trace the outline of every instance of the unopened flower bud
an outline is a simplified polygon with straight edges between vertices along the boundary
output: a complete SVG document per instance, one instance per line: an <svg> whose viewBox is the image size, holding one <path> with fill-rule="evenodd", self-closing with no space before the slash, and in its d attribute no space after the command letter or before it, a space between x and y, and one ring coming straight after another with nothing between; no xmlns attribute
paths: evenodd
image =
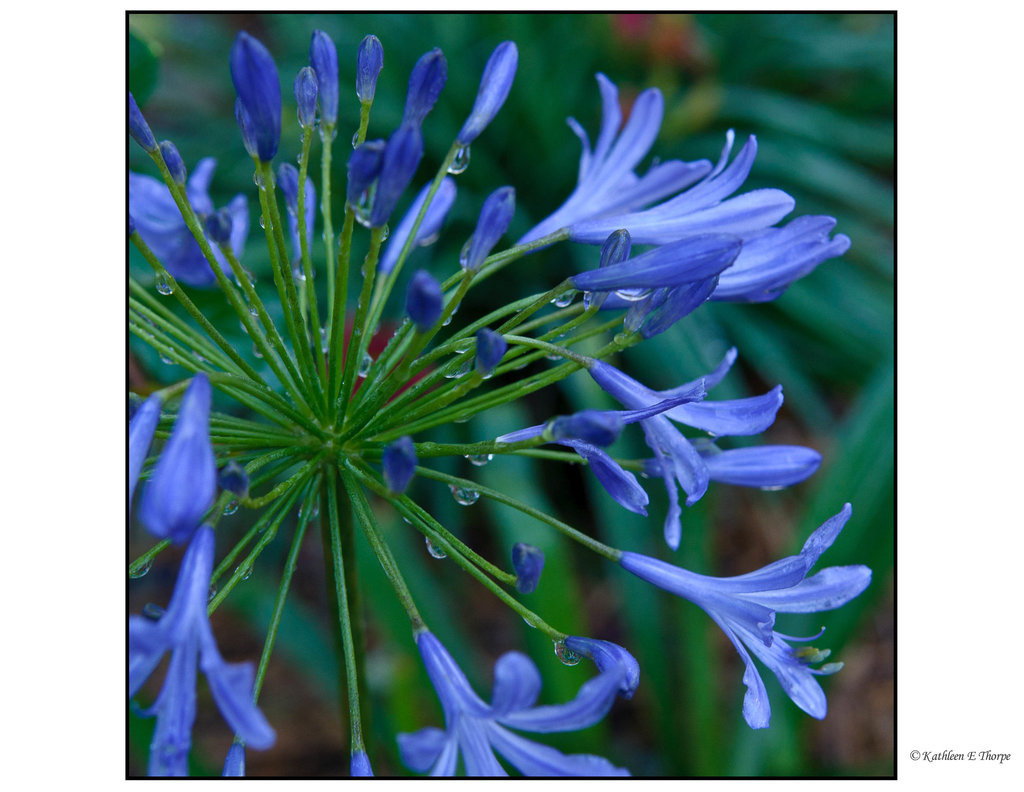
<svg viewBox="0 0 1024 792"><path fill-rule="evenodd" d="M130 135L148 152L155 152L157 148L157 143L131 92L128 92L128 127Z"/></svg>
<svg viewBox="0 0 1024 792"><path fill-rule="evenodd" d="M299 70L294 82L294 90L297 106L297 114L300 126L305 129L312 128L316 121L316 113L318 90L317 76L311 67L307 66Z"/></svg>
<svg viewBox="0 0 1024 792"><path fill-rule="evenodd" d="M213 242L220 246L230 245L231 239L231 233L233 225L233 221L231 211L226 207L219 210L208 215L205 221L205 228L208 235Z"/></svg>
<svg viewBox="0 0 1024 792"><path fill-rule="evenodd" d="M419 270L411 278L407 289L406 300L406 312L419 332L426 332L436 323L440 316L443 308L443 296L440 284L431 274L424 270Z"/></svg>
<svg viewBox="0 0 1024 792"><path fill-rule="evenodd" d="M617 439L624 425L622 418L613 411L584 410L573 415L557 417L551 421L548 428L554 440L577 439L601 447L609 446Z"/></svg>
<svg viewBox="0 0 1024 792"><path fill-rule="evenodd" d="M409 436L402 436L384 448L382 459L383 472L386 484L391 492L398 493L404 492L414 474L417 459L413 443Z"/></svg>
<svg viewBox="0 0 1024 792"><path fill-rule="evenodd" d="M403 116L403 125L409 123L419 126L434 106L447 79L447 63L443 52L436 48L420 57L414 67L410 77L406 103Z"/></svg>
<svg viewBox="0 0 1024 792"><path fill-rule="evenodd" d="M515 585L517 590L523 594L530 594L537 588L545 560L543 553L539 548L523 543L516 543L512 550L512 564L517 576Z"/></svg>
<svg viewBox="0 0 1024 792"><path fill-rule="evenodd" d="M457 137L458 143L467 147L484 129L493 119L504 103L510 90L517 69L518 55L516 45L509 40L498 45L487 62L473 108Z"/></svg>
<svg viewBox="0 0 1024 792"><path fill-rule="evenodd" d="M162 141L159 145L160 152L174 182L180 185L184 185L187 178L187 170L180 154L175 145L169 141Z"/></svg>
<svg viewBox="0 0 1024 792"><path fill-rule="evenodd" d="M247 497L250 483L249 476L244 467L234 460L231 460L221 469L218 475L218 486L223 490L231 492L240 498Z"/></svg>
<svg viewBox="0 0 1024 792"><path fill-rule="evenodd" d="M271 54L261 42L243 31L239 33L232 48L230 58L230 69L233 83L249 120L258 158L265 162L272 160L279 146L281 127L281 97L278 73Z"/></svg>
<svg viewBox="0 0 1024 792"><path fill-rule="evenodd" d="M366 36L360 44L357 55L356 93L362 103L372 102L375 94L375 89L378 77L383 65L383 51L381 43L377 37L371 34Z"/></svg>
<svg viewBox="0 0 1024 792"><path fill-rule="evenodd" d="M477 270L498 241L504 234L511 222L515 209L515 189L509 186L498 189L487 198L481 210L475 231L469 243L469 249L461 263L463 268L469 271Z"/></svg>
<svg viewBox="0 0 1024 792"><path fill-rule="evenodd" d="M376 228L383 226L387 221L399 199L413 177L423 153L423 140L419 127L415 124L405 123L390 136L383 154L375 197L369 220L370 226Z"/></svg>
<svg viewBox="0 0 1024 792"><path fill-rule="evenodd" d="M315 30L312 35L309 54L310 64L315 72L318 85L321 114L321 123L332 126L336 123L337 115L339 91L338 86L338 65L336 48L331 38L323 31Z"/></svg>
<svg viewBox="0 0 1024 792"><path fill-rule="evenodd" d="M490 376L507 350L507 342L502 335L487 328L483 328L476 333L476 370L484 377Z"/></svg>

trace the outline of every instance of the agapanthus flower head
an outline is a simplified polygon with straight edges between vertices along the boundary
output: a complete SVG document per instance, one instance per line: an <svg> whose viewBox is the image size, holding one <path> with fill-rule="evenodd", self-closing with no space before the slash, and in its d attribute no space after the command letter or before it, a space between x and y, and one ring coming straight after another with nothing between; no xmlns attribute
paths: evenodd
<svg viewBox="0 0 1024 792"><path fill-rule="evenodd" d="M217 470L209 433L209 416L212 396L210 383L205 373L198 372L185 392L172 433L163 449L144 492L139 517L153 536L170 539L177 544L185 543L193 535L203 516L212 504L216 493Z"/></svg>
<svg viewBox="0 0 1024 792"><path fill-rule="evenodd" d="M419 332L427 332L439 319L443 309L443 295L440 283L428 272L424 270L418 270L410 279L406 294L406 312Z"/></svg>
<svg viewBox="0 0 1024 792"><path fill-rule="evenodd" d="M487 377L491 376L494 370L506 352L508 344L503 335L486 328L481 328L476 335L476 347L475 368L482 376Z"/></svg>
<svg viewBox="0 0 1024 792"><path fill-rule="evenodd" d="M298 216L298 189L299 171L289 163L283 163L278 167L277 182L283 194L288 212L288 225L293 254L293 260L299 260L301 256ZM306 234L307 250L311 250L313 242L313 228L316 205L316 191L312 180L307 178L304 183L304 215Z"/></svg>
<svg viewBox="0 0 1024 792"><path fill-rule="evenodd" d="M373 777L372 768L368 757L365 751L359 751L352 754L350 761L350 775L353 777Z"/></svg>
<svg viewBox="0 0 1024 792"><path fill-rule="evenodd" d="M216 279L199 245L188 228L170 192L164 183L148 176L129 172L129 210L139 234L172 276L188 286L207 287L215 285ZM212 214L215 210L208 190L217 161L206 157L198 163L187 181L186 193L193 208L202 217ZM231 216L230 247L236 256L241 256L249 230L248 200L240 193L226 207ZM218 244L213 244L212 251L223 272L230 272L227 260L219 249Z"/></svg>
<svg viewBox="0 0 1024 792"><path fill-rule="evenodd" d="M128 476L128 503L130 508L135 488L155 432L159 419L162 400L159 394L152 394L142 405L129 420L129 453Z"/></svg>
<svg viewBox="0 0 1024 792"><path fill-rule="evenodd" d="M403 192L414 176L423 152L423 140L418 124L403 123L390 137L382 155L374 200L369 219L369 226L377 228L383 226L390 216Z"/></svg>
<svg viewBox="0 0 1024 792"><path fill-rule="evenodd" d="M383 66L383 50L380 40L374 35L370 34L364 37L359 46L357 54L356 91L358 97L362 103L373 102L377 80Z"/></svg>
<svg viewBox="0 0 1024 792"><path fill-rule="evenodd" d="M321 123L330 126L336 124L339 94L337 52L334 42L327 33L316 29L312 34L309 54L310 64L316 74L318 86Z"/></svg>
<svg viewBox="0 0 1024 792"><path fill-rule="evenodd" d="M148 771L150 776L182 776L188 774L188 754L196 711L196 679L197 665L207 678L214 700L227 723L245 744L256 749L267 749L274 743L276 735L253 701L252 694L255 672L251 663L229 664L220 656L207 614L207 602L214 555L214 531L208 526L202 526L195 534L184 555L175 588L167 608L157 622L143 615L129 618L129 698L133 697L156 668L167 651L172 653L163 687L147 714L156 716L157 721L150 750Z"/></svg>
<svg viewBox="0 0 1024 792"><path fill-rule="evenodd" d="M455 199L457 190L455 180L449 176L445 176L428 206L413 242L413 246L430 244L438 236L442 225ZM386 274L392 271L406 242L430 190L431 185L429 181L419 192L395 230L389 236L378 265L378 274Z"/></svg>
<svg viewBox="0 0 1024 792"><path fill-rule="evenodd" d="M459 262L465 270L472 271L477 270L498 241L504 234L512 220L515 209L515 189L507 185L495 191L486 199L479 215L475 231L469 241L465 254Z"/></svg>
<svg viewBox="0 0 1024 792"><path fill-rule="evenodd" d="M419 127L436 103L440 93L446 83L447 75L447 62L443 53L439 48L435 48L419 58L411 73L402 122L403 126L409 124Z"/></svg>
<svg viewBox="0 0 1024 792"><path fill-rule="evenodd" d="M415 472L417 457L412 439L408 436L402 436L385 447L382 456L382 463L384 478L389 490L396 493L401 493L405 491Z"/></svg>
<svg viewBox="0 0 1024 792"><path fill-rule="evenodd" d="M452 657L432 633L423 630L416 638L425 667L443 706L446 730L428 727L411 734L398 734L399 748L403 761L413 770L437 776L454 776L461 754L466 774L472 776L503 776L508 774L495 755L495 750L525 776L628 776L628 771L613 765L604 758L590 755L567 755L547 746L525 739L509 729L517 729L543 733L578 730L596 723L608 711L628 672L622 664L616 664L585 683L573 701L559 705L535 706L541 684L540 674L532 660L518 652L505 653L495 663L493 692L490 706L480 699Z"/></svg>
<svg viewBox="0 0 1024 792"><path fill-rule="evenodd" d="M702 608L726 634L747 666L742 680L747 688L743 705L744 718L751 728L767 728L771 713L766 689L750 653L763 662L776 676L787 694L796 705L816 719L824 718L828 704L815 676L835 673L842 665L831 663L816 669L811 664L826 658L829 652L812 649L795 649L789 642L812 640L787 636L775 630L776 613L814 613L840 607L860 594L871 582L871 570L862 565L826 568L807 578L822 553L830 547L852 514L851 506L847 503L840 512L825 522L811 535L798 555L785 558L748 574L724 578L701 575L640 554L625 552L620 562L623 567L644 580L690 601Z"/></svg>
<svg viewBox="0 0 1024 792"><path fill-rule="evenodd" d="M177 148L171 141L162 141L159 145L161 155L173 181L180 185L184 185L187 178L187 169Z"/></svg>
<svg viewBox="0 0 1024 792"><path fill-rule="evenodd" d="M457 136L457 140L461 145L466 146L473 142L493 119L504 103L510 91L516 72L518 60L518 51L513 41L505 41L498 45L489 58L484 70L472 111Z"/></svg>
<svg viewBox="0 0 1024 792"><path fill-rule="evenodd" d="M151 130L140 110L130 90L128 96L128 129L131 136L142 148L151 153L157 151L157 143Z"/></svg>
<svg viewBox="0 0 1024 792"><path fill-rule="evenodd" d="M539 548L525 543L520 542L513 545L512 552L512 560L513 568L516 573L516 590L523 594L530 594L537 588L545 561L544 554Z"/></svg>
<svg viewBox="0 0 1024 792"><path fill-rule="evenodd" d="M242 30L237 36L231 51L230 62L231 77L241 103L247 115L250 135L255 147L256 155L261 161L268 162L276 155L281 134L281 93L277 69L269 50L257 39Z"/></svg>
<svg viewBox="0 0 1024 792"><path fill-rule="evenodd" d="M318 83L316 74L313 68L308 65L299 70L293 85L297 108L297 115L300 126L304 128L312 128L316 121L316 116L318 92Z"/></svg>

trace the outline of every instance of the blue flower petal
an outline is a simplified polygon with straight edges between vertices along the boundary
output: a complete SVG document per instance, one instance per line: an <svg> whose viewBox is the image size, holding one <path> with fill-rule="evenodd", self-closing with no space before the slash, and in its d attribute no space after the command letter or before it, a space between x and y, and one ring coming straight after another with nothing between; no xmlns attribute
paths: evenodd
<svg viewBox="0 0 1024 792"><path fill-rule="evenodd" d="M494 684L491 703L493 717L499 718L510 713L526 709L533 706L539 695L541 684L540 674L534 662L524 654L517 652L510 652L503 655L497 660L494 670Z"/></svg>
<svg viewBox="0 0 1024 792"><path fill-rule="evenodd" d="M500 727L491 727L490 732L490 739L495 748L525 776L563 776L583 778L609 776L630 776L629 770L616 767L602 757L582 754L566 755L555 749L524 738Z"/></svg>
<svg viewBox="0 0 1024 792"><path fill-rule="evenodd" d="M870 569L862 565L854 565L839 567L828 567L789 588L762 591L757 594L758 601L779 612L794 613L811 613L835 609L845 604L860 594L870 585L872 574Z"/></svg>
<svg viewBox="0 0 1024 792"><path fill-rule="evenodd" d="M578 730L594 724L607 713L622 683L622 675L603 673L584 683L573 700L563 704L542 706L527 710L508 714L497 719L501 723L509 727L542 733Z"/></svg>
<svg viewBox="0 0 1024 792"><path fill-rule="evenodd" d="M467 776L475 776L498 777L507 776L507 772L498 761L494 754L490 741L493 724L487 721L481 724L470 722L466 719L460 719L456 726L456 733Z"/></svg>
<svg viewBox="0 0 1024 792"><path fill-rule="evenodd" d="M666 414L669 418L692 427L720 436L737 436L757 434L771 426L783 401L782 386L777 386L769 392L760 396L724 401L704 401L697 403L683 404L670 410Z"/></svg>
<svg viewBox="0 0 1024 792"><path fill-rule="evenodd" d="M703 456L712 480L737 485L767 488L775 488L789 486L804 480L814 473L821 464L821 454L811 449L799 446L765 445L730 450Z"/></svg>
<svg viewBox="0 0 1024 792"><path fill-rule="evenodd" d="M404 764L412 770L418 772L427 772L439 757L442 751L449 742L455 743L444 731L435 727L427 727L413 733L398 733L397 739L400 755Z"/></svg>
<svg viewBox="0 0 1024 792"><path fill-rule="evenodd" d="M649 497L632 473L624 469L605 452L596 446L577 440L564 440L559 443L572 448L581 456L586 459L598 481L615 501L630 511L646 516Z"/></svg>

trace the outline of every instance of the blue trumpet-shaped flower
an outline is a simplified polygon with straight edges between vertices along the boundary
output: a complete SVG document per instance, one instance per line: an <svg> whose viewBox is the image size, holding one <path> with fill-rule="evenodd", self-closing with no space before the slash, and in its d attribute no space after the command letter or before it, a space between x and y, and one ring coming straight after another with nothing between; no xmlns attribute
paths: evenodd
<svg viewBox="0 0 1024 792"><path fill-rule="evenodd" d="M198 243L189 230L165 183L151 177L129 172L129 212L140 235L167 270L175 279L189 286L210 287L217 281ZM187 183L186 193L193 208L201 218L214 213L214 206L208 190L216 165L216 159L204 157L196 166ZM242 255L249 228L249 212L246 196L239 194L226 206L231 217L230 236L230 247L238 258ZM227 260L216 244L212 244L212 252L224 272L230 271Z"/></svg>
<svg viewBox="0 0 1024 792"><path fill-rule="evenodd" d="M271 54L260 41L243 31L238 34L231 51L230 60L230 72L239 100L247 115L252 140L255 145L256 155L261 161L268 162L276 155L279 144L281 131L281 94L278 73Z"/></svg>
<svg viewBox="0 0 1024 792"><path fill-rule="evenodd" d="M766 688L750 654L757 657L778 679L786 693L796 705L813 717L820 719L825 717L828 702L815 676L832 674L841 668L841 663L829 663L815 669L811 665L826 659L830 653L810 647L796 649L788 642L813 640L818 637L794 638L775 631L775 613L814 613L838 608L859 595L871 582L871 570L861 565L825 568L812 576L807 575L823 552L831 546L853 512L847 503L841 512L829 519L812 534L798 555L788 557L747 574L724 578L701 575L640 554L625 552L619 562L624 568L642 579L697 604L715 621L733 644L746 665L743 681L747 688L743 705L743 716L751 729L767 728L771 713Z"/></svg>
<svg viewBox="0 0 1024 792"><path fill-rule="evenodd" d="M447 79L447 61L442 51L438 47L420 57L411 72L402 122L403 126L409 124L419 127L436 103Z"/></svg>
<svg viewBox="0 0 1024 792"><path fill-rule="evenodd" d="M398 735L399 748L403 761L413 770L437 776L454 776L460 753L468 776L503 776L508 774L495 755L495 750L523 774L529 776L591 776L628 775L628 771L614 766L604 758L590 755L566 755L554 749L521 737L510 729L547 733L582 729L594 724L605 715L618 692L627 687L630 670L622 662L610 663L601 673L584 684L575 698L566 704L535 706L542 680L535 664L526 656L517 652L506 653L495 663L492 701L489 706L477 695L452 657L432 633L423 630L416 639L428 674L441 702L445 718L446 730L429 727L414 733Z"/></svg>
<svg viewBox="0 0 1024 792"><path fill-rule="evenodd" d="M154 536L171 539L175 544L182 544L192 536L204 514L212 504L216 493L217 473L215 459L209 435L209 416L212 396L210 383L205 373L198 372L182 398L181 407L171 435L162 452L143 495L139 516L143 523Z"/></svg>
<svg viewBox="0 0 1024 792"><path fill-rule="evenodd" d="M436 239L443 223L455 199L457 190L455 180L446 175L439 186L424 215L413 242L413 246L419 245L426 246ZM429 192L431 184L427 183L420 191L396 228L389 236L378 266L378 275L390 273L394 268Z"/></svg>
<svg viewBox="0 0 1024 792"><path fill-rule="evenodd" d="M619 135L622 116L616 87L604 74L597 74L603 105L602 124L593 151L586 133L573 118L568 123L582 143L577 187L561 207L522 237L518 244L531 242L565 227L572 227L588 219L626 213L678 192L700 180L711 170L711 163L706 160L689 163L673 160L654 165L640 178L633 170L647 154L657 137L664 113L664 101L660 90L652 88L644 91L634 101L629 119ZM635 235L631 226L621 223L611 227L597 241L602 242L616 229L627 228L632 235L634 244L649 241Z"/></svg>
<svg viewBox="0 0 1024 792"><path fill-rule="evenodd" d="M150 447L160 415L161 399L158 394L152 394L142 405L132 417L129 423L128 503L130 508L135 487Z"/></svg>
<svg viewBox="0 0 1024 792"><path fill-rule="evenodd" d="M504 103L512 86L518 64L518 51L513 41L505 41L498 45L489 58L484 70L477 96L470 114L457 136L458 143L466 147L473 142L493 119Z"/></svg>
<svg viewBox="0 0 1024 792"><path fill-rule="evenodd" d="M227 663L218 651L207 614L207 601L214 554L214 532L209 526L203 526L196 533L183 558L178 578L168 607L157 622L143 616L131 616L129 622L129 698L133 697L169 650L171 657L163 687L147 714L156 716L157 721L150 750L148 770L150 776L187 776L191 733L196 713L196 684L197 666L205 675L218 708L230 727L247 746L258 749L267 749L275 742L275 733L253 701L254 667L249 663ZM230 770L239 767L229 754Z"/></svg>
<svg viewBox="0 0 1024 792"><path fill-rule="evenodd" d="M319 97L321 123L332 127L336 122L339 96L337 51L334 42L327 33L316 29L312 34L309 53L310 64L316 74Z"/></svg>
<svg viewBox="0 0 1024 792"><path fill-rule="evenodd" d="M720 436L758 434L772 424L783 399L780 386L760 396L726 401L703 401L703 393L721 381L735 360L736 351L732 348L718 367L705 377L665 391L653 391L609 364L595 360L588 368L589 373L603 389L631 410L638 410L687 394L691 397L664 411L641 420L646 442L655 457L646 470L662 475L669 499L669 508L664 525L665 542L675 550L681 537L681 508L679 503L678 486L687 494L687 506L697 502L704 494L712 477L708 464L691 442L673 426L673 421ZM791 446L782 451L767 446L757 457L747 456L746 480L757 481L756 486L774 488L794 483L812 474L821 458L812 452L799 467L800 479L792 471L776 474L781 467L781 456L792 457ZM749 468L752 461L761 465L760 477L754 475ZM739 476L733 483L744 483Z"/></svg>

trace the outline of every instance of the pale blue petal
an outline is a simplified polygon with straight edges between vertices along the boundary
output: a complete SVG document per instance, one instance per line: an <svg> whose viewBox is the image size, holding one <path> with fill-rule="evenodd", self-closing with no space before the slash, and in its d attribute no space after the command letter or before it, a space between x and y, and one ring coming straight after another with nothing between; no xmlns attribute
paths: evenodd
<svg viewBox="0 0 1024 792"><path fill-rule="evenodd" d="M779 612L794 613L811 613L829 610L840 607L856 597L870 585L872 573L868 567L861 565L829 567L789 588L761 591L754 595L757 601Z"/></svg>
<svg viewBox="0 0 1024 792"><path fill-rule="evenodd" d="M481 776L494 777L507 776L507 773L494 755L489 739L492 725L490 721L483 721L477 722L464 718L459 720L456 728L458 744L461 750L466 776Z"/></svg>
<svg viewBox="0 0 1024 792"><path fill-rule="evenodd" d="M386 274L392 271L406 242L425 201L431 186L429 181L420 191L396 228L389 236L378 266L378 274ZM427 210L414 238L414 247L429 240L439 233L447 214L454 202L457 192L455 180L447 175L442 181Z"/></svg>
<svg viewBox="0 0 1024 792"><path fill-rule="evenodd" d="M208 624L205 631L207 635L201 654L200 666L207 678L215 703L225 720L236 734L250 747L262 750L272 746L276 738L275 732L253 700L253 686L255 678L255 666L251 663L226 663L217 652L215 645L208 643L213 640Z"/></svg>
<svg viewBox="0 0 1024 792"><path fill-rule="evenodd" d="M757 434L771 426L783 401L782 386L777 386L769 392L760 396L724 401L711 401L707 400L697 403L683 404L665 413L671 419L692 427L703 430L718 436L739 436Z"/></svg>
<svg viewBox="0 0 1024 792"><path fill-rule="evenodd" d="M566 440L559 443L572 448L587 461L598 480L611 497L618 503L630 511L646 516L649 497L632 473L624 469L604 451L596 446L577 440Z"/></svg>
<svg viewBox="0 0 1024 792"><path fill-rule="evenodd" d="M368 757L365 751L360 751L352 754L350 761L350 775L353 777L373 777L372 768Z"/></svg>
<svg viewBox="0 0 1024 792"><path fill-rule="evenodd" d="M533 661L524 654L517 652L510 652L503 655L497 660L494 670L494 684L491 704L493 717L499 718L510 713L529 708L535 704L541 688L541 679L539 671Z"/></svg>
<svg viewBox="0 0 1024 792"><path fill-rule="evenodd" d="M528 710L517 712L498 718L499 722L509 727L542 733L579 730L594 724L606 714L618 691L622 681L621 674L601 674L584 683L573 700L564 704L541 706Z"/></svg>
<svg viewBox="0 0 1024 792"><path fill-rule="evenodd" d="M611 642L576 636L571 636L565 639L566 648L591 658L601 673L623 673L622 682L619 692L626 699L631 699L639 683L640 669L635 657L624 648Z"/></svg>
<svg viewBox="0 0 1024 792"><path fill-rule="evenodd" d="M708 613L711 617L722 630L733 644L745 664L745 668L742 680L747 689L743 700L743 716L749 727L753 729L760 729L767 728L770 724L771 710L767 692L762 678L749 653L740 639L728 626L713 613Z"/></svg>
<svg viewBox="0 0 1024 792"><path fill-rule="evenodd" d="M196 713L196 661L197 644L194 636L187 637L173 650L165 681L158 697L146 714L158 716L150 748L147 774L155 777L170 776L179 777L188 775L188 754L191 744L191 733Z"/></svg>
<svg viewBox="0 0 1024 792"><path fill-rule="evenodd" d="M822 457L817 451L801 446L768 445L737 449L702 455L712 480L730 484L774 489L789 486L804 480L813 474L820 465Z"/></svg>
<svg viewBox="0 0 1024 792"><path fill-rule="evenodd" d="M397 733L397 741L401 758L404 764L412 770L418 772L427 772L439 757L443 749L449 744L454 745L456 741L442 730L435 727L427 727L413 733Z"/></svg>
<svg viewBox="0 0 1024 792"><path fill-rule="evenodd" d="M808 570L813 567L822 553L830 547L852 515L852 506L847 502L840 512L827 520L808 538L803 547L800 554L806 561Z"/></svg>
<svg viewBox="0 0 1024 792"><path fill-rule="evenodd" d="M564 776L584 778L608 776L626 776L630 775L628 770L616 767L602 757L582 754L566 755L553 748L531 741L500 727L492 727L490 738L495 748L525 776Z"/></svg>
<svg viewBox="0 0 1024 792"><path fill-rule="evenodd" d="M438 695L445 713L446 721L452 721L461 713L478 717L487 717L490 709L473 690L464 674L449 653L435 636L430 631L423 631L417 637L417 642L425 667Z"/></svg>

